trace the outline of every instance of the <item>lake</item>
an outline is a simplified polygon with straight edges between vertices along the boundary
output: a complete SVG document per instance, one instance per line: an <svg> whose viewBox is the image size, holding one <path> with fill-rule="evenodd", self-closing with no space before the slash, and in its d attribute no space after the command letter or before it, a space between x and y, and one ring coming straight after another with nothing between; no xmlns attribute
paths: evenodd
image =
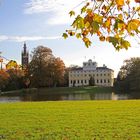
<svg viewBox="0 0 140 140"><path fill-rule="evenodd" d="M43 95L39 94L28 94L20 96L3 96L5 95L0 96L0 103L9 102L18 102L35 101L55 101L72 100L121 100L136 99L140 99L140 93L124 94L116 94L112 92L113 93L96 93L92 94L94 93L86 94L88 93L84 94L75 93L73 94L74 93L68 94L41 94Z"/></svg>

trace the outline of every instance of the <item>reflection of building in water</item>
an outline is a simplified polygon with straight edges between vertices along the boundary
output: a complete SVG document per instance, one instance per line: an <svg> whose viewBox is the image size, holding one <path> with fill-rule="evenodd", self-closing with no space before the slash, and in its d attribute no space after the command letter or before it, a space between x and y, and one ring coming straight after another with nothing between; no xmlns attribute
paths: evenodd
<svg viewBox="0 0 140 140"><path fill-rule="evenodd" d="M95 93L95 94L94 98L95 96L94 100L113 100L113 94L111 93Z"/></svg>
<svg viewBox="0 0 140 140"><path fill-rule="evenodd" d="M128 94L114 94L113 92L112 96L112 100L128 100L130 98Z"/></svg>
<svg viewBox="0 0 140 140"><path fill-rule="evenodd" d="M72 68L69 73L69 87L78 86L86 86L90 84L90 81L91 79L94 80L95 85L100 86L112 87L113 86L114 78L114 71L111 69L107 68L107 66L103 65L103 67L97 67L97 63L96 62L92 62L91 58L90 60L87 61L89 62L83 62L83 67L77 68Z"/></svg>
<svg viewBox="0 0 140 140"><path fill-rule="evenodd" d="M121 96L122 97L124 98L120 98L121 97L115 94L116 93L96 93L92 94L94 93L88 94L81 94L77 93L79 94L69 94L60 96L63 97L60 99L65 100L117 100L124 99L128 99L128 96L121 95Z"/></svg>
<svg viewBox="0 0 140 140"><path fill-rule="evenodd" d="M74 94L62 95L62 100L92 100L95 98L91 96L94 96L94 94L81 94L77 93L79 94Z"/></svg>

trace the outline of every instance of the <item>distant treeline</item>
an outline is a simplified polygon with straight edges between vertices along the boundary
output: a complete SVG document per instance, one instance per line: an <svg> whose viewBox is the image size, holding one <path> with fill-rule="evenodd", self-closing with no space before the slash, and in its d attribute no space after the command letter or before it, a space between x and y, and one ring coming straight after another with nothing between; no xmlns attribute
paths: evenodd
<svg viewBox="0 0 140 140"><path fill-rule="evenodd" d="M43 46L38 46L38 47L34 49L31 55L31 60L27 68L22 68L24 69L19 68L15 68L7 69L0 70L0 90L5 91L15 90L19 89L28 88L34 88L49 87L68 86L68 68L66 68L64 62L59 58L54 56L51 49Z"/></svg>
<svg viewBox="0 0 140 140"><path fill-rule="evenodd" d="M115 81L114 86L116 90L123 91L131 92L132 91L140 91L140 57L135 57L137 58L132 58L124 61L124 65L121 68Z"/></svg>

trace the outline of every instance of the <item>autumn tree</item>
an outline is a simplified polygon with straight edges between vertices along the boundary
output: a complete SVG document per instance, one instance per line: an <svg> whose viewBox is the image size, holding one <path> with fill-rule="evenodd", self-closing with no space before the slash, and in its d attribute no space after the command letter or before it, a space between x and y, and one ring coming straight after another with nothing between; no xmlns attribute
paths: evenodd
<svg viewBox="0 0 140 140"><path fill-rule="evenodd" d="M31 77L31 84L36 87L39 87L46 86L47 82L47 79L45 79L49 76L47 76L47 72L46 68L50 60L54 58L53 53L52 55L52 50L46 47L42 46L39 46L33 50L31 57L32 57L31 60L30 64L29 65L29 73Z"/></svg>
<svg viewBox="0 0 140 140"><path fill-rule="evenodd" d="M8 91L9 90L15 90L25 88L24 76L25 76L23 71L19 69L10 69L5 72L7 72L9 76L8 80L8 84L6 86L4 90Z"/></svg>
<svg viewBox="0 0 140 140"><path fill-rule="evenodd" d="M0 89L3 91L7 91L19 89L25 88L24 76L24 72L21 70L10 69L8 70L1 70L0 73Z"/></svg>
<svg viewBox="0 0 140 140"><path fill-rule="evenodd" d="M11 60L6 64L6 68L7 70L12 69L19 69L19 66L16 61L12 60Z"/></svg>
<svg viewBox="0 0 140 140"><path fill-rule="evenodd" d="M9 75L6 71L2 70L0 70L0 90L3 90L5 88L9 81Z"/></svg>
<svg viewBox="0 0 140 140"><path fill-rule="evenodd" d="M49 48L42 46L38 46L37 49L36 47L32 53L32 59L29 65L29 73L31 77L31 82L32 86L39 87L50 87L60 85L63 83L64 76L64 72L65 66L63 61L59 58L54 58L56 57L52 54L52 50Z"/></svg>
<svg viewBox="0 0 140 140"><path fill-rule="evenodd" d="M126 37L135 37L140 38L139 34L140 32L140 0L135 0L135 2L130 0L86 0L84 5L81 9L80 15L76 15L75 11L70 11L70 16L76 16L74 21L71 26L72 26L72 29L66 30L66 33L63 33L63 37L66 38L69 36L75 36L79 39L82 39L86 46L87 47L91 46L91 43L95 41L91 38L95 35L97 35L100 41L106 41L110 43L114 46L116 50L124 49L128 49L131 45L128 38Z"/></svg>
<svg viewBox="0 0 140 140"><path fill-rule="evenodd" d="M50 78L51 78L53 82L52 85L52 86L56 87L54 86L59 86L64 85L64 79L65 69L65 65L63 61L59 58L54 58L49 64L47 68L48 72L51 76Z"/></svg>

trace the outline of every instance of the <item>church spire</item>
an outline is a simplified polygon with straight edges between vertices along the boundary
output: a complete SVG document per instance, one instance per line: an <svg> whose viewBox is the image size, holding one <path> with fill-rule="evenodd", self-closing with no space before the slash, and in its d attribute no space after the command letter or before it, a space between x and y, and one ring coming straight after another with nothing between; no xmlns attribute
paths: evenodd
<svg viewBox="0 0 140 140"><path fill-rule="evenodd" d="M24 51L23 51L25 55L27 52L26 48L27 50L26 43L25 41L24 44L24 48L23 46Z"/></svg>
<svg viewBox="0 0 140 140"><path fill-rule="evenodd" d="M26 42L24 42L22 54L22 64L23 68L27 68L28 67L29 59L29 55L27 49Z"/></svg>

